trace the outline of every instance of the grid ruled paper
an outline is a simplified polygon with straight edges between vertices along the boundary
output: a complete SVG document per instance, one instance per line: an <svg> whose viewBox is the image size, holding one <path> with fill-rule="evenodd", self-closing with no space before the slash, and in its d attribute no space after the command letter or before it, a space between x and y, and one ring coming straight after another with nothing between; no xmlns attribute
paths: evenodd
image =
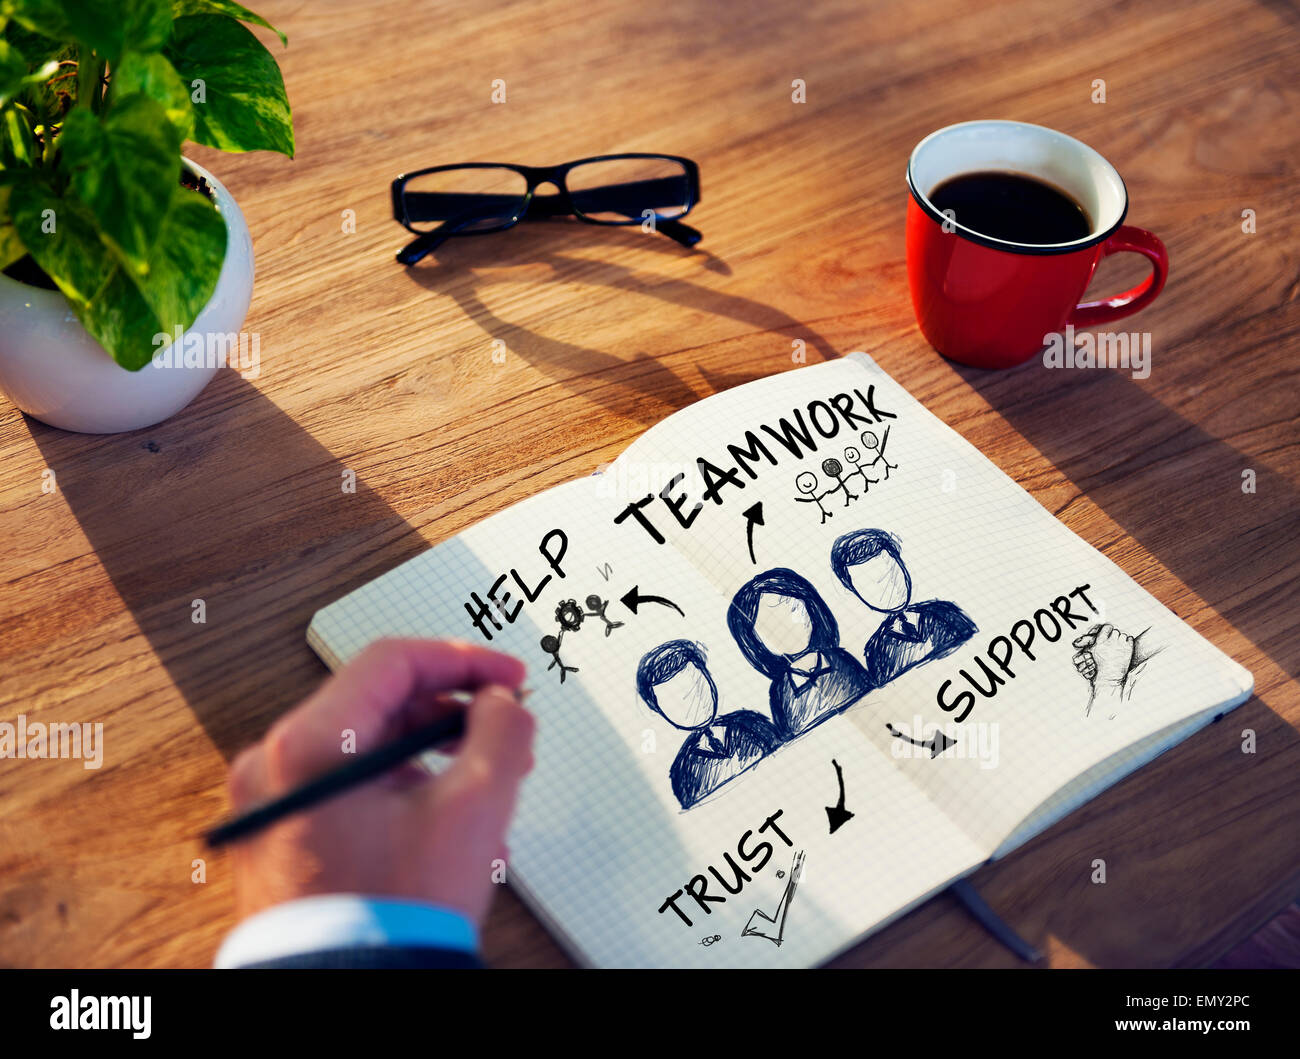
<svg viewBox="0 0 1300 1059"><path fill-rule="evenodd" d="M761 380L686 408L638 439L603 475L568 483L504 511L321 610L313 620L308 641L335 667L382 635L455 636L513 652L528 662L538 729L535 770L525 784L511 836L508 878L580 960L604 966L801 966L827 959L994 855L1003 855L1105 787L1249 695L1251 676L1184 625L1114 565L1069 531L863 354ZM746 710L774 723L773 678L758 669L732 630L739 594L749 581L780 569L793 570L832 617L847 671L874 667L889 676L811 727L789 735L749 768L684 810L669 780L685 732L648 707L635 682L639 662L659 646L685 639L695 646L716 692L718 718ZM976 628L959 643L892 674L872 646L881 627L899 618L852 578L847 586L831 563L840 541L870 529L889 533L911 586L906 604L950 603ZM1107 667L1134 642L1125 686L1097 699L1072 640L1107 624L1124 634L1096 653ZM868 431L885 444L889 478L879 463L817 503L801 502L800 474L813 474L818 494L844 478ZM466 602L486 595L503 574L511 608L536 591L515 619L472 623ZM709 499L700 459L722 471L737 465L728 445L751 446L751 430L775 458L755 457ZM799 410L811 444L794 456L761 427L795 422ZM557 657L541 641L558 634L567 601L585 611L578 628L564 631ZM827 809L837 802L841 774L850 818L831 834ZM540 543L554 529L565 533L565 555L552 567ZM1032 659L1009 638L1014 627L1033 624ZM623 510L646 494L655 498L640 510L664 543ZM673 603L641 602L634 613L621 601L630 589ZM699 876L715 901L695 901L685 887ZM1008 642L1007 670L989 654L999 636ZM759 502L763 513L750 538L746 511ZM658 495L678 499L687 527ZM774 643L789 635L779 627L765 632ZM1067 621L1052 607L1065 595Z"/></svg>

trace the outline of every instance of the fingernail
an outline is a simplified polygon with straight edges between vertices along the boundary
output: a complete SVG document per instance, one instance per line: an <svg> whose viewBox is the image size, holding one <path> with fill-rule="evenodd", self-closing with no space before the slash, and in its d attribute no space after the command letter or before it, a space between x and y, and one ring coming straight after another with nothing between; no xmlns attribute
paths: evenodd
<svg viewBox="0 0 1300 1059"><path fill-rule="evenodd" d="M506 702L517 703L519 699L515 689L503 685L493 684L480 688L477 694Z"/></svg>

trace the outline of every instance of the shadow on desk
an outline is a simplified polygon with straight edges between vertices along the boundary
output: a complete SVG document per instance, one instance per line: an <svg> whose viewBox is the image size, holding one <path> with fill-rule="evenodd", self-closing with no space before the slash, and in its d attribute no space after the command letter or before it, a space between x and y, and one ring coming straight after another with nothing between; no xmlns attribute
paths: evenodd
<svg viewBox="0 0 1300 1059"><path fill-rule="evenodd" d="M957 371L1016 430L1112 520L1292 677L1300 675L1300 638L1289 615L1300 592L1300 493L1286 477L1177 414L1120 369L1045 370L1034 360L1010 372L987 372L955 365ZM1243 493L1243 470L1255 471L1255 492Z"/></svg>
<svg viewBox="0 0 1300 1059"><path fill-rule="evenodd" d="M954 366L1000 415L1117 525L1287 674L1300 671L1300 646L1293 615L1300 584L1300 494L1286 477L1170 409L1125 372L1108 369L1046 371L1035 361L1010 372L986 372ZM1287 857L1285 840L1264 851L1255 845L1261 833L1288 833L1290 808L1268 769L1242 783L1238 769L1266 766L1265 760L1240 754L1241 730L1250 728L1271 757L1296 753L1300 733L1254 696L1225 719L1226 730L1212 726L1192 740L1211 742L1196 759L1185 745L1139 770L997 865L982 869L973 880L1012 922L1048 922L1047 932L1096 966L1149 966L1137 924L1114 916L1111 890L1154 911L1140 929L1166 933L1181 923L1200 938L1213 923L1225 948L1234 928L1246 933L1255 927L1199 880L1225 871L1258 880L1254 891L1264 893L1273 877L1265 863ZM1092 885L1086 867L1094 856L1126 867L1104 886ZM1267 415L1250 407L1248 396L1232 419L1236 431L1265 428ZM1188 954L1191 966L1217 957L1212 949ZM1243 470L1255 471L1255 493L1242 492ZM1047 949L1048 937L1029 931L1030 940ZM1249 815L1252 827L1224 826ZM1270 386L1266 375L1242 388ZM1058 885L1043 886L1044 873Z"/></svg>
<svg viewBox="0 0 1300 1059"><path fill-rule="evenodd" d="M310 616L319 607L422 549L424 544L401 517L359 479L352 494L342 491L344 466L299 425L233 370L223 370L187 410L154 427L121 435L89 437L56 430L29 419L28 426L65 499L123 603L207 735L227 759L261 735L268 724L318 684L325 671L303 639ZM195 622L196 600L203 600L205 622Z"/></svg>
<svg viewBox="0 0 1300 1059"><path fill-rule="evenodd" d="M482 290L498 283L531 284L526 316L539 318L551 291L569 298L575 284L590 287L593 298L615 290L628 306L628 335L637 335L637 318L654 322L655 302L736 320L758 332L770 332L803 342L808 361L835 359L838 355L824 336L773 306L660 272L640 271L622 263L643 249L668 259L695 261L701 273L730 276L731 270L722 259L698 247L691 249L633 227L603 227L562 219L522 223L509 230L480 237L452 239L422 263L405 271L410 280L432 293L449 298L491 338L505 341L507 348L556 381L624 418L649 426L701 398L772 374L771 360L752 359L764 369L719 372L700 369L710 391L699 394L667 366L630 342L622 354L554 338L498 315L483 301ZM618 260L598 260L575 252L589 246L607 248ZM601 325L614 323L606 304L593 310Z"/></svg>
<svg viewBox="0 0 1300 1059"><path fill-rule="evenodd" d="M358 479L353 494L342 491L344 465L248 381L225 369L184 412L150 429L98 438L66 433L27 419L29 429L68 504L118 594L187 704L220 752L228 759L318 683L324 670L304 641L305 630L315 610L424 549L423 541L389 505ZM541 263L558 284L581 283L650 295L805 340L810 358L835 356L826 340L776 309L670 276L639 273L625 266L564 255L589 240L635 240L659 253L695 256L706 271L729 273L723 261L636 231L550 221L479 239L454 240L440 251L447 263L428 263L407 273L428 290L451 297L479 325L557 380L647 425L702 396L648 354L616 355L540 335L496 317L478 297L480 286L512 278L510 270L489 268L492 263ZM706 382L719 391L770 371L707 375ZM540 282L538 296L543 307L549 287ZM204 621L194 621L201 599Z"/></svg>

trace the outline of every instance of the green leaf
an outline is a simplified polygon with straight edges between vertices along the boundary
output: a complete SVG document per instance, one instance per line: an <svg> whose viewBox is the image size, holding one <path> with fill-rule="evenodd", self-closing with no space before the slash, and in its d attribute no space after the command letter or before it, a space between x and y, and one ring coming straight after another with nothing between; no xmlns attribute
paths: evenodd
<svg viewBox="0 0 1300 1059"><path fill-rule="evenodd" d="M11 265L25 256L27 252L13 225L2 225L0 229L0 269L7 268Z"/></svg>
<svg viewBox="0 0 1300 1059"><path fill-rule="evenodd" d="M6 99L28 73L27 63L20 51L6 40L0 39L0 91Z"/></svg>
<svg viewBox="0 0 1300 1059"><path fill-rule="evenodd" d="M0 105L6 102L21 88L29 74L28 63L19 50L6 40L0 39Z"/></svg>
<svg viewBox="0 0 1300 1059"><path fill-rule="evenodd" d="M122 366L135 371L147 365L155 353L169 345L176 328L188 329L213 294L225 255L226 231L224 222L206 197L177 185L157 250L151 259L148 280L136 282L119 268L81 320Z"/></svg>
<svg viewBox="0 0 1300 1059"><path fill-rule="evenodd" d="M35 261L57 284L80 317L96 294L120 267L110 251L99 238L94 222L81 205L57 195L43 182L31 178L12 187L9 205L11 217L20 238Z"/></svg>
<svg viewBox="0 0 1300 1059"><path fill-rule="evenodd" d="M272 25L265 19L232 0L173 0L172 7L174 16L178 18L190 15L203 14L219 14L226 15L244 22L249 22L271 30L279 37L283 45L287 45L287 38L285 34Z"/></svg>
<svg viewBox="0 0 1300 1059"><path fill-rule="evenodd" d="M150 254L157 240L180 175L179 136L159 103L140 92L120 98L100 118L80 107L68 115L59 138L62 159L77 197L87 206L97 222L101 237L142 277L148 273Z"/></svg>
<svg viewBox="0 0 1300 1059"><path fill-rule="evenodd" d="M28 119L31 113L17 103L0 108L0 161L5 167L20 166L32 166L38 150L32 126Z"/></svg>
<svg viewBox="0 0 1300 1059"><path fill-rule="evenodd" d="M60 123L74 101L75 77L58 77L56 70L52 70L50 78L34 80L30 78L13 96L28 106L37 125L52 125ZM27 60L29 67L36 67L39 74L52 64L56 69L61 62L76 63L78 46L73 42L53 40L12 23L4 31L4 39L20 51ZM72 64L64 67L64 74L73 69Z"/></svg>
<svg viewBox="0 0 1300 1059"><path fill-rule="evenodd" d="M159 53L143 54L128 50L110 74L110 113L117 100L138 92L147 96L161 105L182 141L189 137L193 129L193 116L189 90L165 56Z"/></svg>
<svg viewBox="0 0 1300 1059"><path fill-rule="evenodd" d="M67 25L66 34L95 51L100 58L113 64L128 48L142 52L156 51L166 42L172 23L172 14L168 0L112 0L58 0L65 13Z"/></svg>
<svg viewBox="0 0 1300 1059"><path fill-rule="evenodd" d="M226 253L226 223L206 195L178 185L174 191L161 236L151 258L148 279L139 283L143 298L169 333L178 324L184 328L190 325L213 293Z"/></svg>
<svg viewBox="0 0 1300 1059"><path fill-rule="evenodd" d="M25 255L27 251L15 228L9 215L9 201L11 193L11 187L7 185L0 185L0 269L5 268Z"/></svg>
<svg viewBox="0 0 1300 1059"><path fill-rule="evenodd" d="M149 279L136 282L98 238L93 218L74 199L60 198L41 182L30 181L15 187L10 202L17 232L36 262L58 284L84 326L125 369L140 370L163 345L156 336L172 336L176 327L188 328L211 297L224 259L226 239L225 224L210 202L200 194L175 185L159 241L149 261ZM43 229L47 210L53 210L58 224L52 233Z"/></svg>
<svg viewBox="0 0 1300 1059"><path fill-rule="evenodd" d="M245 26L225 15L192 15L175 21L171 40L164 51L184 83L190 86L195 120L194 142L228 151L267 149L294 156L294 138L289 104L280 71L272 55Z"/></svg>
<svg viewBox="0 0 1300 1059"><path fill-rule="evenodd" d="M63 0L0 0L0 14L10 18L24 28L53 39L61 39L68 34L68 21Z"/></svg>
<svg viewBox="0 0 1300 1059"><path fill-rule="evenodd" d="M27 86L42 83L52 77L59 67L57 62L48 61L34 70L29 70L29 64L17 48L7 40L0 39L0 105L7 103L12 97Z"/></svg>

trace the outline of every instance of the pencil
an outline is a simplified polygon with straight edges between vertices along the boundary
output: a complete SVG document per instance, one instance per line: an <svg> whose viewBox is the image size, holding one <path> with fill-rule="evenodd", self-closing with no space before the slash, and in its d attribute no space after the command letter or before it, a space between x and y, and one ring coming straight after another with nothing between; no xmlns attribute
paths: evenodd
<svg viewBox="0 0 1300 1059"><path fill-rule="evenodd" d="M439 720L423 726L387 744L357 757L345 765L328 772L285 794L232 818L207 832L205 839L208 848L215 848L249 836L295 812L308 808L380 776L414 756L461 737L465 730L465 716L462 709Z"/></svg>

